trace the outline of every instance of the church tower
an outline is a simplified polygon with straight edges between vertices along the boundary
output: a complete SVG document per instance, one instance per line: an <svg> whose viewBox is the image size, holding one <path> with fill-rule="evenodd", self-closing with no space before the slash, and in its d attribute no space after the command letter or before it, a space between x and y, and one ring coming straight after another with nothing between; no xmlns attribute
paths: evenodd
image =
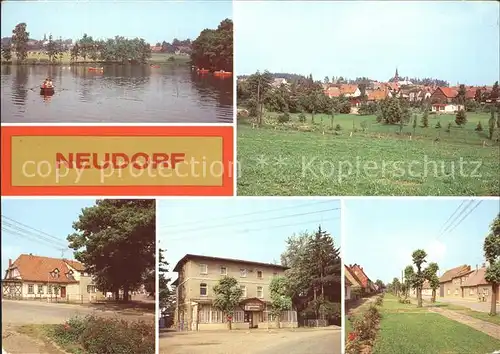
<svg viewBox="0 0 500 354"><path fill-rule="evenodd" d="M396 68L394 79L394 82L399 82L400 80L397 67Z"/></svg>

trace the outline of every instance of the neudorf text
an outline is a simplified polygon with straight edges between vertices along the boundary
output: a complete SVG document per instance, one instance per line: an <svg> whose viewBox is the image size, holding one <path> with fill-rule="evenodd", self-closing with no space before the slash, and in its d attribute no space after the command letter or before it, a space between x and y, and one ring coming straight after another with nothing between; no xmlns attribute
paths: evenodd
<svg viewBox="0 0 500 354"><path fill-rule="evenodd" d="M64 153L58 152L56 155L56 168L84 169L96 169L101 170L110 168L115 169L123 169L132 167L139 170L148 169L167 169L165 168L175 169L177 165L185 162L185 153L176 152L168 153L159 152L155 153L137 152L133 153L113 152L100 153L82 152L74 152Z"/></svg>

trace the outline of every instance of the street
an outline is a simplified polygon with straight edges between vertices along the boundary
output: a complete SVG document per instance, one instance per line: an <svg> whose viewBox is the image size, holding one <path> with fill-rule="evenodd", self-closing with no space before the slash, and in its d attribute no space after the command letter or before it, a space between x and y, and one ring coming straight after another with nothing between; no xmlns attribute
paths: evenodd
<svg viewBox="0 0 500 354"><path fill-rule="evenodd" d="M141 319L146 320L153 320L154 316L149 314L141 315L136 313L131 315L116 312L97 310L93 308L78 305L64 304L58 304L35 301L22 301L2 300L2 349L6 351L10 354L57 354L61 351L51 345L40 340L20 333L16 329L17 326L37 324L61 324L75 316L84 316L94 314L94 315L112 317L119 316L126 319L133 320Z"/></svg>
<svg viewBox="0 0 500 354"><path fill-rule="evenodd" d="M332 326L327 328L310 328L271 330L246 330L187 332L175 332L160 335L160 354L194 354L210 352L216 354L273 354L277 353L296 354L312 353L319 354L341 354L341 328Z"/></svg>
<svg viewBox="0 0 500 354"><path fill-rule="evenodd" d="M448 303L452 304L469 308L472 310L476 311L489 313L491 306L490 302L478 302L463 300L464 299L437 298L437 303L441 302L442 303ZM497 312L500 313L500 304L497 303Z"/></svg>

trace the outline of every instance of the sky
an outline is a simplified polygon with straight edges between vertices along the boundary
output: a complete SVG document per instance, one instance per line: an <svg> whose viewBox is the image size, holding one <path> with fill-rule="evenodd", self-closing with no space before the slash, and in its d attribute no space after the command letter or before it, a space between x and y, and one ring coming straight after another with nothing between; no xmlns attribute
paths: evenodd
<svg viewBox="0 0 500 354"><path fill-rule="evenodd" d="M61 258L61 253L64 249L64 258L73 259L73 250L68 248L67 236L74 232L72 225L78 218L82 209L96 204L94 199L1 199L2 214L2 231L1 240L2 278L8 266L9 257L13 262L21 254L31 254L42 256Z"/></svg>
<svg viewBox="0 0 500 354"><path fill-rule="evenodd" d="M473 210L478 200L469 205L469 199L373 199L365 198L345 201L343 213L343 241L345 264L360 264L366 273L373 281L380 279L386 283L391 282L395 276L401 278L401 272L406 266L411 264L411 253L417 249L423 249L428 253L427 262L438 262L441 276L446 270L465 264L474 268L484 263L483 242L489 231L489 226L500 211L499 199L485 199ZM466 201L462 207L465 211L462 215L459 210L449 222L445 224L464 200ZM468 211L472 212L460 222Z"/></svg>
<svg viewBox="0 0 500 354"><path fill-rule="evenodd" d="M363 77L384 81L393 77L397 66L400 76L443 79L453 85L458 82L468 85L492 85L499 77L499 21L500 3L495 1L442 1L407 2L381 1L318 1L270 2L236 1L234 5L235 37L235 69L238 74L243 75L265 70L278 73L312 74L315 79L322 80L326 77L341 76L350 78Z"/></svg>
<svg viewBox="0 0 500 354"><path fill-rule="evenodd" d="M168 199L161 200L157 205L157 231L160 249L167 249L165 256L169 264L169 270L173 269L178 261L186 254L194 254L218 257L239 259L267 263L280 263L280 256L286 249L285 240L294 234L299 234L304 231L315 232L319 225L333 236L335 246L340 247L340 201L332 199L268 198L251 198L239 197L233 198L186 199L182 200ZM169 275L173 281L177 278L177 273L170 272Z"/></svg>
<svg viewBox="0 0 500 354"><path fill-rule="evenodd" d="M96 38L110 38L118 35L130 38L138 37L143 38L149 43L153 44L164 41L170 42L175 38L181 40L188 39L196 39L202 30L208 28L215 29L221 21L227 18L232 18L232 1L201 1L187 0L174 2L166 1L105 1L101 0L81 1L20 1L8 0L2 2L1 21L1 37L10 37L14 28L18 23L25 22L31 39L41 40L45 34L51 33L56 38L62 37L66 39L70 38L74 40L81 38L85 33Z"/></svg>

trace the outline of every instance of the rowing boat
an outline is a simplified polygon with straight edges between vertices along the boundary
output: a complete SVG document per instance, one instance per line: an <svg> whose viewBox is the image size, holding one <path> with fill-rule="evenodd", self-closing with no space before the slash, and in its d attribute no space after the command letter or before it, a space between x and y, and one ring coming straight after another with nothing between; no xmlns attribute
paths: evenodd
<svg viewBox="0 0 500 354"><path fill-rule="evenodd" d="M40 95L46 96L50 96L54 95L55 92L54 87L47 87L41 86L40 89Z"/></svg>

